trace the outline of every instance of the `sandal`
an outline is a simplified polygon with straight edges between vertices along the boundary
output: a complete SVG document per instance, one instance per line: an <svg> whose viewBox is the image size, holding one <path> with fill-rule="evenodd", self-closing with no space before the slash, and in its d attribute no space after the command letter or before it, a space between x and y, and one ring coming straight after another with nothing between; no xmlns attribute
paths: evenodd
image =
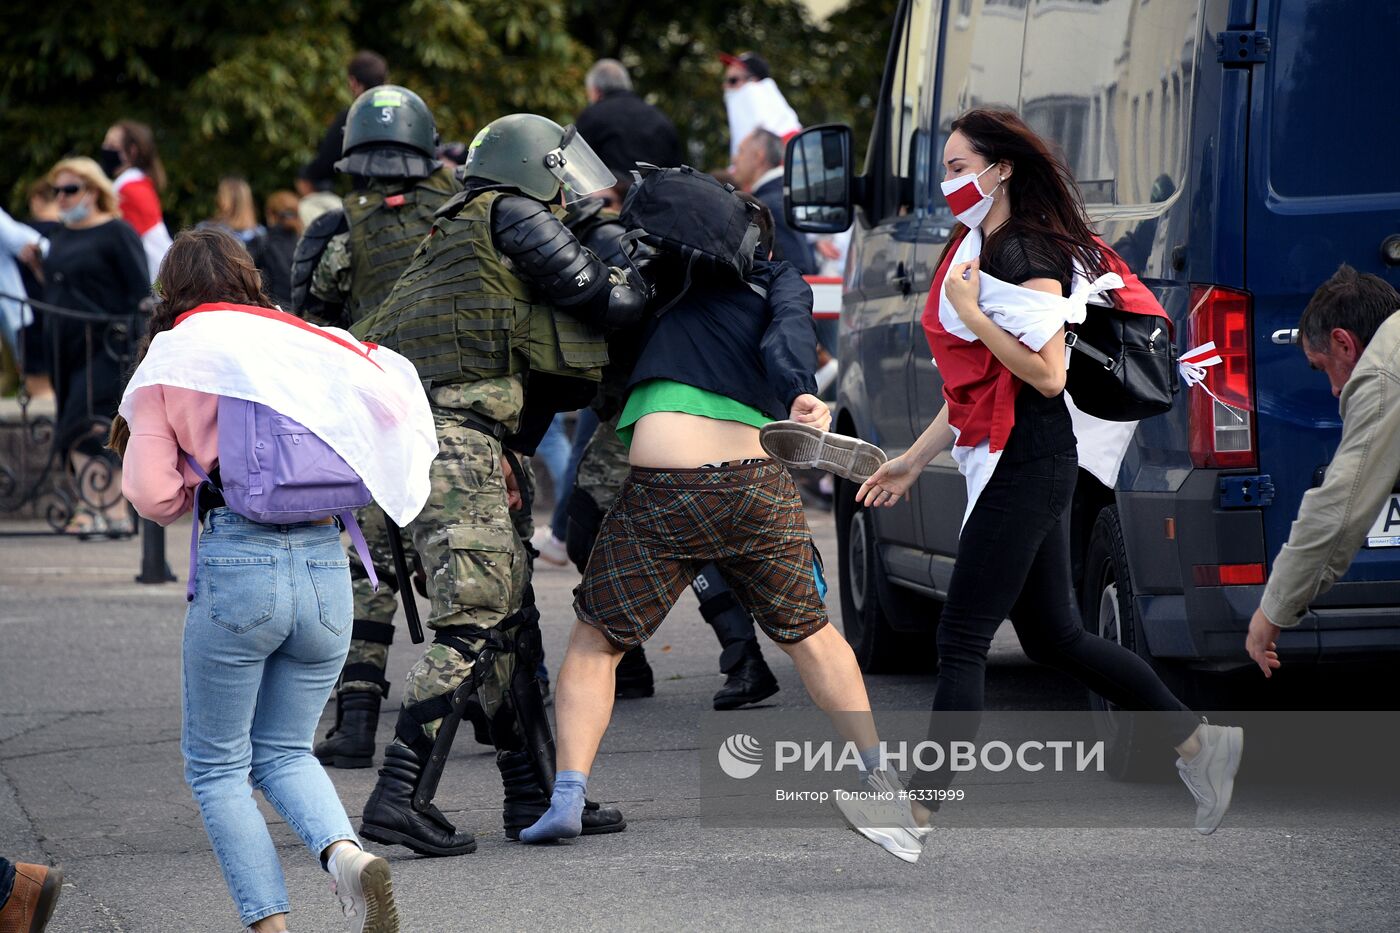
<svg viewBox="0 0 1400 933"><path fill-rule="evenodd" d="M114 520L108 518L105 533L108 538L115 539L129 538L136 535L136 527L130 516Z"/></svg>
<svg viewBox="0 0 1400 933"><path fill-rule="evenodd" d="M75 512L63 529L63 534L74 536L83 541L91 540L106 533L109 528L105 517L97 513L85 510Z"/></svg>

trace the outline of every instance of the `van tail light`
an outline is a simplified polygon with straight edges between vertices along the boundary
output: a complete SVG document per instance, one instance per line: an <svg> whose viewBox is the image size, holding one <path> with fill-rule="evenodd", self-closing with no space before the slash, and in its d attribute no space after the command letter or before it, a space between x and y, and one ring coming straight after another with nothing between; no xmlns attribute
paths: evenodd
<svg viewBox="0 0 1400 933"><path fill-rule="evenodd" d="M1246 585L1261 585L1265 583L1266 577L1264 564L1260 563L1247 564L1193 565L1193 581L1195 586L1202 587Z"/></svg>
<svg viewBox="0 0 1400 933"><path fill-rule="evenodd" d="M1207 368L1204 383L1209 393L1198 387L1189 388L1190 453L1195 466L1201 468L1257 468L1257 453L1252 356L1252 299L1247 293L1214 285L1193 285L1191 289L1191 310L1189 315L1190 347L1213 341L1224 362Z"/></svg>

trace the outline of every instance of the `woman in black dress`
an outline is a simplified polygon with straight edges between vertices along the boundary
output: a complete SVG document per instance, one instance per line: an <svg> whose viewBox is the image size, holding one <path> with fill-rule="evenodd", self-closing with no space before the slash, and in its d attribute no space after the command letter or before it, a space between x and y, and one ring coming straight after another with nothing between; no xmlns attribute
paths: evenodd
<svg viewBox="0 0 1400 933"><path fill-rule="evenodd" d="M120 463L103 448L112 417L117 411L130 354L140 330L141 301L150 293L147 266L141 242L134 230L118 216L117 194L98 164L89 158L68 158L56 164L48 176L55 193L63 227L54 231L43 264L45 299L50 304L94 316L122 316L123 321L94 323L66 317L51 317L48 324L58 408L55 442L74 472L79 490L79 504L66 530L83 536L104 532L113 538L135 532L129 509L121 494Z"/></svg>

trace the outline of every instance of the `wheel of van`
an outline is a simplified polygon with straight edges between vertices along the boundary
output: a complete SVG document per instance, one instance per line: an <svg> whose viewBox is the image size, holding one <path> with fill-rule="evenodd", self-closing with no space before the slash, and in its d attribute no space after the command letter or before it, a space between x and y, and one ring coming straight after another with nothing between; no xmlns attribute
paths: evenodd
<svg viewBox="0 0 1400 933"><path fill-rule="evenodd" d="M1134 593L1119 516L1116 507L1110 506L1101 510L1094 525L1085 557L1081 601L1083 624L1088 631L1121 645L1153 664L1144 654L1145 647L1135 606ZM1118 708L1094 692L1089 690L1089 704L1099 736L1106 742L1106 768L1112 776L1121 780L1145 780L1161 776L1164 752L1159 739L1150 743L1129 717L1118 715Z"/></svg>
<svg viewBox="0 0 1400 933"><path fill-rule="evenodd" d="M928 631L900 632L890 626L885 608L920 610L903 605L917 601L913 593L910 600L900 599L897 589L887 578L879 556L871 512L855 501L856 484L838 479L835 492L841 613L845 637L851 645L863 673L907 673L931 670L936 664L936 646L931 618Z"/></svg>

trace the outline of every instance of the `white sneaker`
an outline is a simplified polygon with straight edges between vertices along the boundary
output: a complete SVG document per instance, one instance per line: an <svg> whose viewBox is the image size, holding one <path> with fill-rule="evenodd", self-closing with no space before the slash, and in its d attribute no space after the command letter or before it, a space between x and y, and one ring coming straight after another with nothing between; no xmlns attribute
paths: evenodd
<svg viewBox="0 0 1400 933"><path fill-rule="evenodd" d="M833 803L849 827L855 832L878 845L897 858L908 863L916 863L922 852L926 838L931 830L915 825L907 800L900 800L902 786L896 776L883 769L869 775L867 779L867 791L888 799L842 799L838 796L833 796Z"/></svg>
<svg viewBox="0 0 1400 933"><path fill-rule="evenodd" d="M1228 727L1203 723L1198 729L1196 734L1201 744L1201 751L1189 762L1179 758L1176 763L1179 774L1197 802L1195 830L1204 835L1212 834L1220 824L1231 802L1235 776L1241 763L1244 733L1240 727Z"/></svg>
<svg viewBox="0 0 1400 933"><path fill-rule="evenodd" d="M532 545L539 553L541 559L552 565L562 567L570 564L565 543L554 537L550 528L540 528L532 537Z"/></svg>
<svg viewBox="0 0 1400 933"><path fill-rule="evenodd" d="M394 899L389 867L386 860L353 846L340 848L335 859L332 888L347 919L351 933L398 933L400 926Z"/></svg>

